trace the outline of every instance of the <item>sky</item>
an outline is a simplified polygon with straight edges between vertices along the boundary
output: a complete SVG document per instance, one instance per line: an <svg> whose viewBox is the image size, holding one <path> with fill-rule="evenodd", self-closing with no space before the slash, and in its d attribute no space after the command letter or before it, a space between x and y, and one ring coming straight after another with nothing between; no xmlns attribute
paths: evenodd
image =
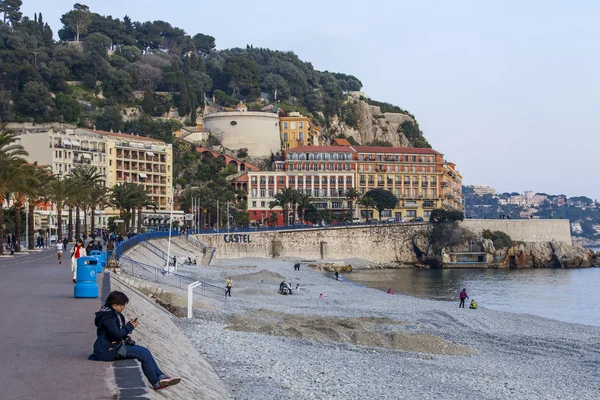
<svg viewBox="0 0 600 400"><path fill-rule="evenodd" d="M600 2L579 0L569 2L549 0L515 1L511 0L407 1L306 0L302 2L254 2L231 0L224 2L136 0L85 1L93 12L118 18L128 15L135 21L163 20L183 29L189 34L203 33L215 36L218 49L253 46L294 52L317 69L351 74L362 80L364 92L373 99L392 103L413 112L429 143L449 160L456 163L463 177L463 184L487 184L502 192L522 192L527 190L572 196L582 195L600 199L600 185L596 184L599 147L597 111L600 107L600 25L596 22L600 11ZM21 10L28 16L40 11L56 33L61 26L59 17L72 8L74 0L25 0Z"/></svg>

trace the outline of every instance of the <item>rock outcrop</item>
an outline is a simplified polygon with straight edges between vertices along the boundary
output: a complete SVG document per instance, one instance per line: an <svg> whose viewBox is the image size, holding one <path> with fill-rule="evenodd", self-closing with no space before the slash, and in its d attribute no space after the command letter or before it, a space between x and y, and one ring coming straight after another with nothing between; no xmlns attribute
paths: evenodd
<svg viewBox="0 0 600 400"><path fill-rule="evenodd" d="M379 106L373 106L355 96L351 96L348 101L354 105L357 117L357 126L353 127L346 125L344 122L337 118L332 119L328 134L332 137L341 133L347 136L352 136L360 145L366 145L374 140L378 140L390 142L393 146L402 147L412 147L411 143L402 132L400 126L407 121L415 122L413 118L407 114L397 113L382 113Z"/></svg>

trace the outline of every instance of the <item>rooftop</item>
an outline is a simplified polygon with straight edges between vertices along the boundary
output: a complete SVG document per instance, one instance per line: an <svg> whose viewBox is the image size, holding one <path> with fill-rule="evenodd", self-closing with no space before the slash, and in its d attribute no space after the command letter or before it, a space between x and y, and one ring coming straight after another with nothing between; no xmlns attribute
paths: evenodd
<svg viewBox="0 0 600 400"><path fill-rule="evenodd" d="M109 132L97 130L87 129L81 129L84 131L90 132L107 136L118 137L118 138L139 140L150 141L158 143L166 143L157 139L156 139L144 136L138 136L130 134L118 133Z"/></svg>
<svg viewBox="0 0 600 400"><path fill-rule="evenodd" d="M352 153L356 151L352 147L344 146L299 146L292 149L287 150L288 153L292 153L315 152L345 152Z"/></svg>
<svg viewBox="0 0 600 400"><path fill-rule="evenodd" d="M442 155L439 152L429 148L421 148L399 147L394 147L372 146L351 146L359 153L388 153L411 154L419 154Z"/></svg>

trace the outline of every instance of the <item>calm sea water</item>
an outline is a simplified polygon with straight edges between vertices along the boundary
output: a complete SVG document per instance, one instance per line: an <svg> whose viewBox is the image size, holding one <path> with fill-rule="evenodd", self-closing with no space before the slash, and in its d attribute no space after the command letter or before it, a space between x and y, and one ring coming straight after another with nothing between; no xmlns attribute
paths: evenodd
<svg viewBox="0 0 600 400"><path fill-rule="evenodd" d="M396 292L422 298L452 301L459 302L458 295L462 288L466 288L470 298L475 299L479 305L496 310L531 314L563 321L600 326L600 314L597 310L600 299L600 268L588 268L586 269L534 269L509 270L487 269L450 269L440 270L418 269L366 271L358 271L344 276L358 283L383 290L390 288Z"/></svg>

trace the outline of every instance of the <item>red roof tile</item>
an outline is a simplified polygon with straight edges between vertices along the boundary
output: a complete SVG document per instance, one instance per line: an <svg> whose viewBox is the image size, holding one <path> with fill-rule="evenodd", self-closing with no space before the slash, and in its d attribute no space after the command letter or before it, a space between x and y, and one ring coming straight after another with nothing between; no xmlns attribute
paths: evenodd
<svg viewBox="0 0 600 400"><path fill-rule="evenodd" d="M393 147L371 146L353 146L351 147L360 153L388 153L411 154L421 154L442 155L438 151L428 148L409 148Z"/></svg>
<svg viewBox="0 0 600 400"><path fill-rule="evenodd" d="M292 149L287 150L288 153L301 152L354 152L353 147L343 146L299 146Z"/></svg>
<svg viewBox="0 0 600 400"><path fill-rule="evenodd" d="M351 144L347 139L341 138L335 138L333 139L333 143L334 145L343 146L351 146Z"/></svg>

